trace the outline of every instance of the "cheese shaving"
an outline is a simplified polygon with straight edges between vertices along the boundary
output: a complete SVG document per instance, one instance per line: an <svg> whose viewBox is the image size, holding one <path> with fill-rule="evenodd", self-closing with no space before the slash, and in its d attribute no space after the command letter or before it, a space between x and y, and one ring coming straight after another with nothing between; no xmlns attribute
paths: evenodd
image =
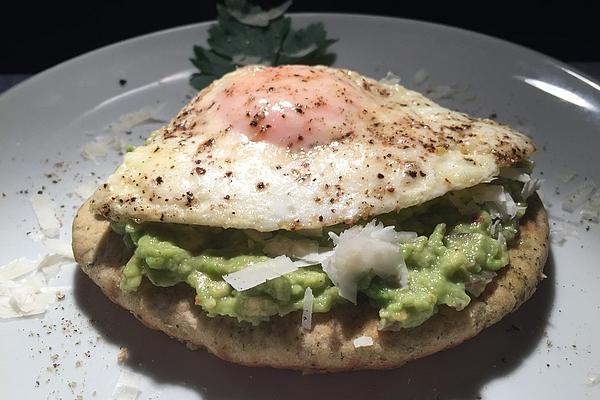
<svg viewBox="0 0 600 400"><path fill-rule="evenodd" d="M305 291L303 301L302 324L302 328L309 331L312 329L312 318L313 302L314 298L311 287L307 287Z"/></svg>
<svg viewBox="0 0 600 400"><path fill-rule="evenodd" d="M353 340L353 344L355 348L366 347L372 346L374 343L373 338L369 336L362 336L358 337Z"/></svg>
<svg viewBox="0 0 600 400"><path fill-rule="evenodd" d="M380 80L379 82L386 85L396 85L400 83L400 77L389 71L388 71L385 77L381 79Z"/></svg>
<svg viewBox="0 0 600 400"><path fill-rule="evenodd" d="M57 274L61 266L72 260L59 254L50 254L35 260L30 260L23 258L16 259L0 267L0 318L11 318L31 316L44 313L50 304L54 303L58 292L61 288L47 286L47 282Z"/></svg>
<svg viewBox="0 0 600 400"><path fill-rule="evenodd" d="M600 221L600 197L593 197L586 202L583 206L580 211L580 218L587 221L596 223Z"/></svg>
<svg viewBox="0 0 600 400"><path fill-rule="evenodd" d="M158 107L145 106L137 111L121 115L116 123L109 125L108 130L118 133L126 132L139 125L146 123L161 123L165 122L164 120L157 118L157 114L161 111L165 104L163 104Z"/></svg>
<svg viewBox="0 0 600 400"><path fill-rule="evenodd" d="M47 239L43 241L45 247L53 253L55 253L60 256L64 257L70 260L74 260L74 257L71 245L71 243L65 240L59 239Z"/></svg>
<svg viewBox="0 0 600 400"><path fill-rule="evenodd" d="M52 238L58 237L60 227L60 223L55 214L55 212L50 199L47 195L34 195L29 199L41 229L45 236Z"/></svg>
<svg viewBox="0 0 600 400"><path fill-rule="evenodd" d="M518 211L517 206L509 192L506 191L503 186L497 185L480 185L469 190L473 196L473 200L477 203L491 203L500 214L504 220L514 218Z"/></svg>
<svg viewBox="0 0 600 400"><path fill-rule="evenodd" d="M235 290L244 291L268 281L294 271L300 268L288 257L284 256L280 256L269 260L252 264L239 271L229 274L223 276L223 279L232 286Z"/></svg>
<svg viewBox="0 0 600 400"><path fill-rule="evenodd" d="M528 198L534 193L541 188L543 181L539 179L531 179L527 181L526 181L522 188L521 195L523 199L527 199Z"/></svg>
<svg viewBox="0 0 600 400"><path fill-rule="evenodd" d="M600 382L600 374L593 373L589 373L586 380L586 384L591 387L598 385Z"/></svg>
<svg viewBox="0 0 600 400"><path fill-rule="evenodd" d="M423 67L415 72L413 79L416 85L420 85L422 84L429 79L429 74Z"/></svg>
<svg viewBox="0 0 600 400"><path fill-rule="evenodd" d="M562 204L562 209L567 212L572 213L575 211L590 199L592 195L596 192L597 188L596 184L590 183L592 184L585 184L579 187L564 200Z"/></svg>
<svg viewBox="0 0 600 400"><path fill-rule="evenodd" d="M135 400L139 397L140 393L141 376L133 372L122 369L120 373L119 377L112 394L111 399L114 400Z"/></svg>
<svg viewBox="0 0 600 400"><path fill-rule="evenodd" d="M565 220L555 216L552 216L550 236L551 241L561 246L570 238L574 238L575 239L579 238L578 225L570 221Z"/></svg>
<svg viewBox="0 0 600 400"><path fill-rule="evenodd" d="M558 177L563 183L567 183L574 179L577 175L576 171L570 170L559 175Z"/></svg>
<svg viewBox="0 0 600 400"><path fill-rule="evenodd" d="M500 170L500 175L501 177L525 183L531 180L530 174L525 173L522 169L514 167L502 167Z"/></svg>
<svg viewBox="0 0 600 400"><path fill-rule="evenodd" d="M331 231L329 234L335 246L332 254L322 262L323 269L334 284L339 290L342 297L356 304L357 286L359 281L372 270L377 275L383 278L395 280L399 286L407 285L406 268L401 249L399 245L403 235L395 231L393 226L384 227L382 223L376 224L374 220L364 226L357 225L350 228L337 235Z"/></svg>
<svg viewBox="0 0 600 400"><path fill-rule="evenodd" d="M72 193L73 193L79 197L83 200L85 200L93 194L96 189L96 185L95 183L90 181L91 182L84 182L77 186Z"/></svg>
<svg viewBox="0 0 600 400"><path fill-rule="evenodd" d="M450 86L446 85L440 85L432 88L428 95L431 99L436 100L444 99L452 97L454 93L454 89Z"/></svg>
<svg viewBox="0 0 600 400"><path fill-rule="evenodd" d="M18 258L4 265L0 266L0 284L14 279L30 273L37 270L39 266L40 260L30 260L23 258Z"/></svg>
<svg viewBox="0 0 600 400"><path fill-rule="evenodd" d="M122 139L116 136L105 136L95 136L93 141L86 143L82 149L81 154L84 159L90 160L97 164L98 164L98 158L104 158L108 155L109 149L121 153L126 152L128 144Z"/></svg>

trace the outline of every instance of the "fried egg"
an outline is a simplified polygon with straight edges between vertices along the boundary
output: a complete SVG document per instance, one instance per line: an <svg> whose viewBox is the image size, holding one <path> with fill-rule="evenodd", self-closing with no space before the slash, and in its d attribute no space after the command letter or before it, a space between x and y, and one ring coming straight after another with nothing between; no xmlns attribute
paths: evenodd
<svg viewBox="0 0 600 400"><path fill-rule="evenodd" d="M286 65L277 67L251 66L237 69L211 84L188 103L168 125L153 133L146 144L125 155L124 162L92 198L92 210L112 220L156 221L264 231L314 229L341 223L348 224L423 203L452 191L474 186L498 176L500 167L510 166L536 150L528 137L512 129L491 120L474 118L442 107L418 93L397 84L382 83L349 70L315 66Z"/></svg>

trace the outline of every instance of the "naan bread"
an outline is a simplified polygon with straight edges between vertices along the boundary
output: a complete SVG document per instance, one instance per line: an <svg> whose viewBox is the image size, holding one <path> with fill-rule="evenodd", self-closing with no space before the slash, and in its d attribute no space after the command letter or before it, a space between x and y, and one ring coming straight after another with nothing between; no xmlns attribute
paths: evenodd
<svg viewBox="0 0 600 400"><path fill-rule="evenodd" d="M365 304L340 306L325 314L313 314L313 331L304 331L301 326L301 313L297 312L254 326L225 317L209 318L202 309L194 304L194 290L183 284L168 288L154 287L146 279L135 293L122 292L118 287L122 267L131 255L120 237L110 230L108 221L90 212L89 201L80 208L73 225L73 250L77 262L111 300L129 310L143 323L150 328L161 330L170 336L194 346L202 347L221 358L244 365L296 369L307 371L331 371L361 369L383 369L397 367L407 362L456 345L470 338L517 308L532 295L541 278L548 251L548 222L546 213L538 197L534 195L530 200L527 215L521 220L520 235L509 248L510 262L488 286L483 294L462 311L458 312L446 307L441 307L439 313L419 327L395 332L377 330L378 317L377 310ZM354 348L352 340L360 336L371 336L375 342L371 347Z"/></svg>

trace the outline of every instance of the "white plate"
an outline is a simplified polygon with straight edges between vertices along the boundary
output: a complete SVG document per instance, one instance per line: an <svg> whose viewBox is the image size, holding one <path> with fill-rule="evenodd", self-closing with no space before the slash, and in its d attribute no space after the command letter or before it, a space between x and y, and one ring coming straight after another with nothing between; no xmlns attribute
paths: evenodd
<svg viewBox="0 0 600 400"><path fill-rule="evenodd" d="M146 329L127 312L110 303L74 265L65 267L55 284L70 286L65 300L56 304L43 318L0 321L0 398L109 398L122 368L141 374L142 399L178 399L353 398L498 398L600 398L600 385L587 385L588 374L600 374L600 267L600 230L597 224L576 224L578 236L570 238L563 246L553 243L545 279L532 299L511 316L458 347L391 371L304 376L297 372L246 368L227 363L202 351L193 352L162 334ZM564 64L516 45L470 32L432 24L389 18L343 15L295 15L295 24L323 21L330 35L340 39L331 49L337 54L337 64L377 78L393 70L406 86L425 91L429 86L452 85L454 96L440 100L445 105L480 116L497 115L499 120L520 128L532 136L539 145L537 174L545 179L543 193L553 217L565 217L559 208L562 197L583 182L600 179L600 87ZM81 200L69 194L81 181L103 180L119 162L120 157L114 150L98 164L81 159L81 147L96 135L110 135L104 128L121 115L148 106L163 105L160 115L166 118L174 114L194 92L187 84L193 44L205 42L208 24L199 24L156 33L97 50L45 71L0 96L0 182L2 223L0 227L0 264L21 256L33 257L46 251L41 243L33 241L25 234L38 226L25 194L17 192L42 190L54 198L63 223L62 237L69 239L73 212ZM116 134L128 143L140 143L155 125L136 127L132 135ZM413 82L414 73L424 67L431 78L420 87ZM119 345L129 348L130 358L124 366L117 364ZM565 185L558 176L575 170L578 175ZM128 80L125 88L118 85L119 78ZM565 216L576 221L577 215Z"/></svg>

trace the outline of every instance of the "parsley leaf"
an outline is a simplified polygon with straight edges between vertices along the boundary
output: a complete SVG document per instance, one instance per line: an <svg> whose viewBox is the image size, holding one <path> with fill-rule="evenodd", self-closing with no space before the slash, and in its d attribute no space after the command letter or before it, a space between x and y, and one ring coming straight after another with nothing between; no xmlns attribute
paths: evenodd
<svg viewBox="0 0 600 400"><path fill-rule="evenodd" d="M240 66L256 64L270 65L295 64L331 64L336 56L327 52L327 48L337 40L328 37L322 23L314 23L297 30L291 28L291 19L283 15L293 1L289 0L277 7L267 10L243 0L225 0L217 4L218 22L209 28L208 47L194 46L194 58L189 59L199 71L191 76L190 84L199 90L205 87L213 81Z"/></svg>

